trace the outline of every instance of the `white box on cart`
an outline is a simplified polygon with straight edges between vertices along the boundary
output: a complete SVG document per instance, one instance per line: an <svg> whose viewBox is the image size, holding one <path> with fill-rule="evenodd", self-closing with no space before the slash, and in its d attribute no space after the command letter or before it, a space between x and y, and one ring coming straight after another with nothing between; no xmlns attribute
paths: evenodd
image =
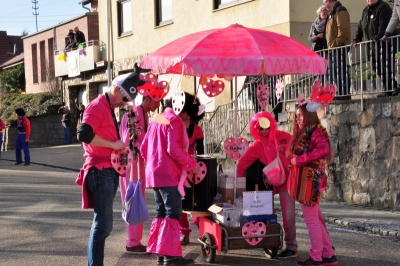
<svg viewBox="0 0 400 266"><path fill-rule="evenodd" d="M213 218L220 221L221 222L225 225L228 226L238 226L238 223L236 217L236 208L232 204L226 203L216 203L209 207L208 210L209 211L213 213Z"/></svg>

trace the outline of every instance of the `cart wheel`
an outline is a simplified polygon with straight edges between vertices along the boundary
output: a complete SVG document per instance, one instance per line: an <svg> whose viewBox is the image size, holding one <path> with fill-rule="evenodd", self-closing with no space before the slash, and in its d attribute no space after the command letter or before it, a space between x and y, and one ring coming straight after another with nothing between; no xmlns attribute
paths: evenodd
<svg viewBox="0 0 400 266"><path fill-rule="evenodd" d="M201 248L202 255L204 260L209 263L210 263L214 262L216 255L216 249L202 245ZM211 235L209 233L205 233L202 237L201 240L208 245L212 246L215 244L213 239Z"/></svg>
<svg viewBox="0 0 400 266"><path fill-rule="evenodd" d="M279 248L277 247L275 248L264 248L264 252L266 257L269 259L276 259Z"/></svg>

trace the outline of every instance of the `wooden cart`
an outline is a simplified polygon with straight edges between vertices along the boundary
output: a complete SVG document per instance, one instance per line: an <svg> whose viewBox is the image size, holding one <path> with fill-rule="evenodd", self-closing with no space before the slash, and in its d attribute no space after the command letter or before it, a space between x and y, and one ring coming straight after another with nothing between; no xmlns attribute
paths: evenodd
<svg viewBox="0 0 400 266"><path fill-rule="evenodd" d="M199 236L198 240L201 244L201 252L204 260L209 263L215 262L216 252L220 253L222 252L226 253L230 250L245 249L263 248L265 252L269 249L270 258L276 258L278 251L282 246L283 240L283 233L281 225L279 223L266 225L267 230L265 235L249 236L242 236L242 227L230 227L226 226L217 220L213 219L210 212L210 216L202 215L199 218ZM245 239L255 237L263 239L255 246L249 244Z"/></svg>

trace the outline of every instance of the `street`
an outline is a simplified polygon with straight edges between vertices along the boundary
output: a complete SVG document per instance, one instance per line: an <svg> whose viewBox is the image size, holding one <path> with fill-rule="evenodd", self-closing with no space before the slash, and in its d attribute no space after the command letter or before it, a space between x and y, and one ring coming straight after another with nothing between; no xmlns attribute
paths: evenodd
<svg viewBox="0 0 400 266"><path fill-rule="evenodd" d="M81 188L74 183L77 172L72 170L60 169L34 164L29 167L15 166L12 160L0 160L0 233L1 237L0 246L0 265L86 265L86 246L92 218L92 210L81 210ZM400 266L400 239L367 234L362 232L349 230L333 225L328 225L329 230L340 265ZM297 218L297 229L299 249L299 257L295 259L279 260L266 260L261 249L243 250L230 250L225 254L217 254L214 265L295 265L297 260L307 256L309 247L308 233L301 218ZM155 255L129 255L125 253L125 230L124 223L121 217L121 204L118 190L115 200L114 209L114 229L106 243L105 265L155 265L156 259ZM183 256L195 259L196 265L209 265L201 259L200 245L196 240L198 232L196 227L192 226L192 233L189 245L183 247ZM155 206L152 193L149 189L146 194L150 214L154 214ZM144 244L146 244L147 234L151 220L145 223Z"/></svg>

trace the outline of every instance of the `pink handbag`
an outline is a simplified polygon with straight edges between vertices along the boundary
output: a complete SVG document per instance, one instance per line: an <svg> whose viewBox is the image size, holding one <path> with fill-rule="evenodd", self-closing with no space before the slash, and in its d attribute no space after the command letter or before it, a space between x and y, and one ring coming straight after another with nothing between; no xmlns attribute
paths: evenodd
<svg viewBox="0 0 400 266"><path fill-rule="evenodd" d="M265 177L268 181L268 183L274 186L279 186L285 183L286 181L286 174L284 166L280 159L279 155L279 151L276 139L275 141L277 154L277 157L271 162L262 169L263 173ZM267 183L265 179L263 183Z"/></svg>

